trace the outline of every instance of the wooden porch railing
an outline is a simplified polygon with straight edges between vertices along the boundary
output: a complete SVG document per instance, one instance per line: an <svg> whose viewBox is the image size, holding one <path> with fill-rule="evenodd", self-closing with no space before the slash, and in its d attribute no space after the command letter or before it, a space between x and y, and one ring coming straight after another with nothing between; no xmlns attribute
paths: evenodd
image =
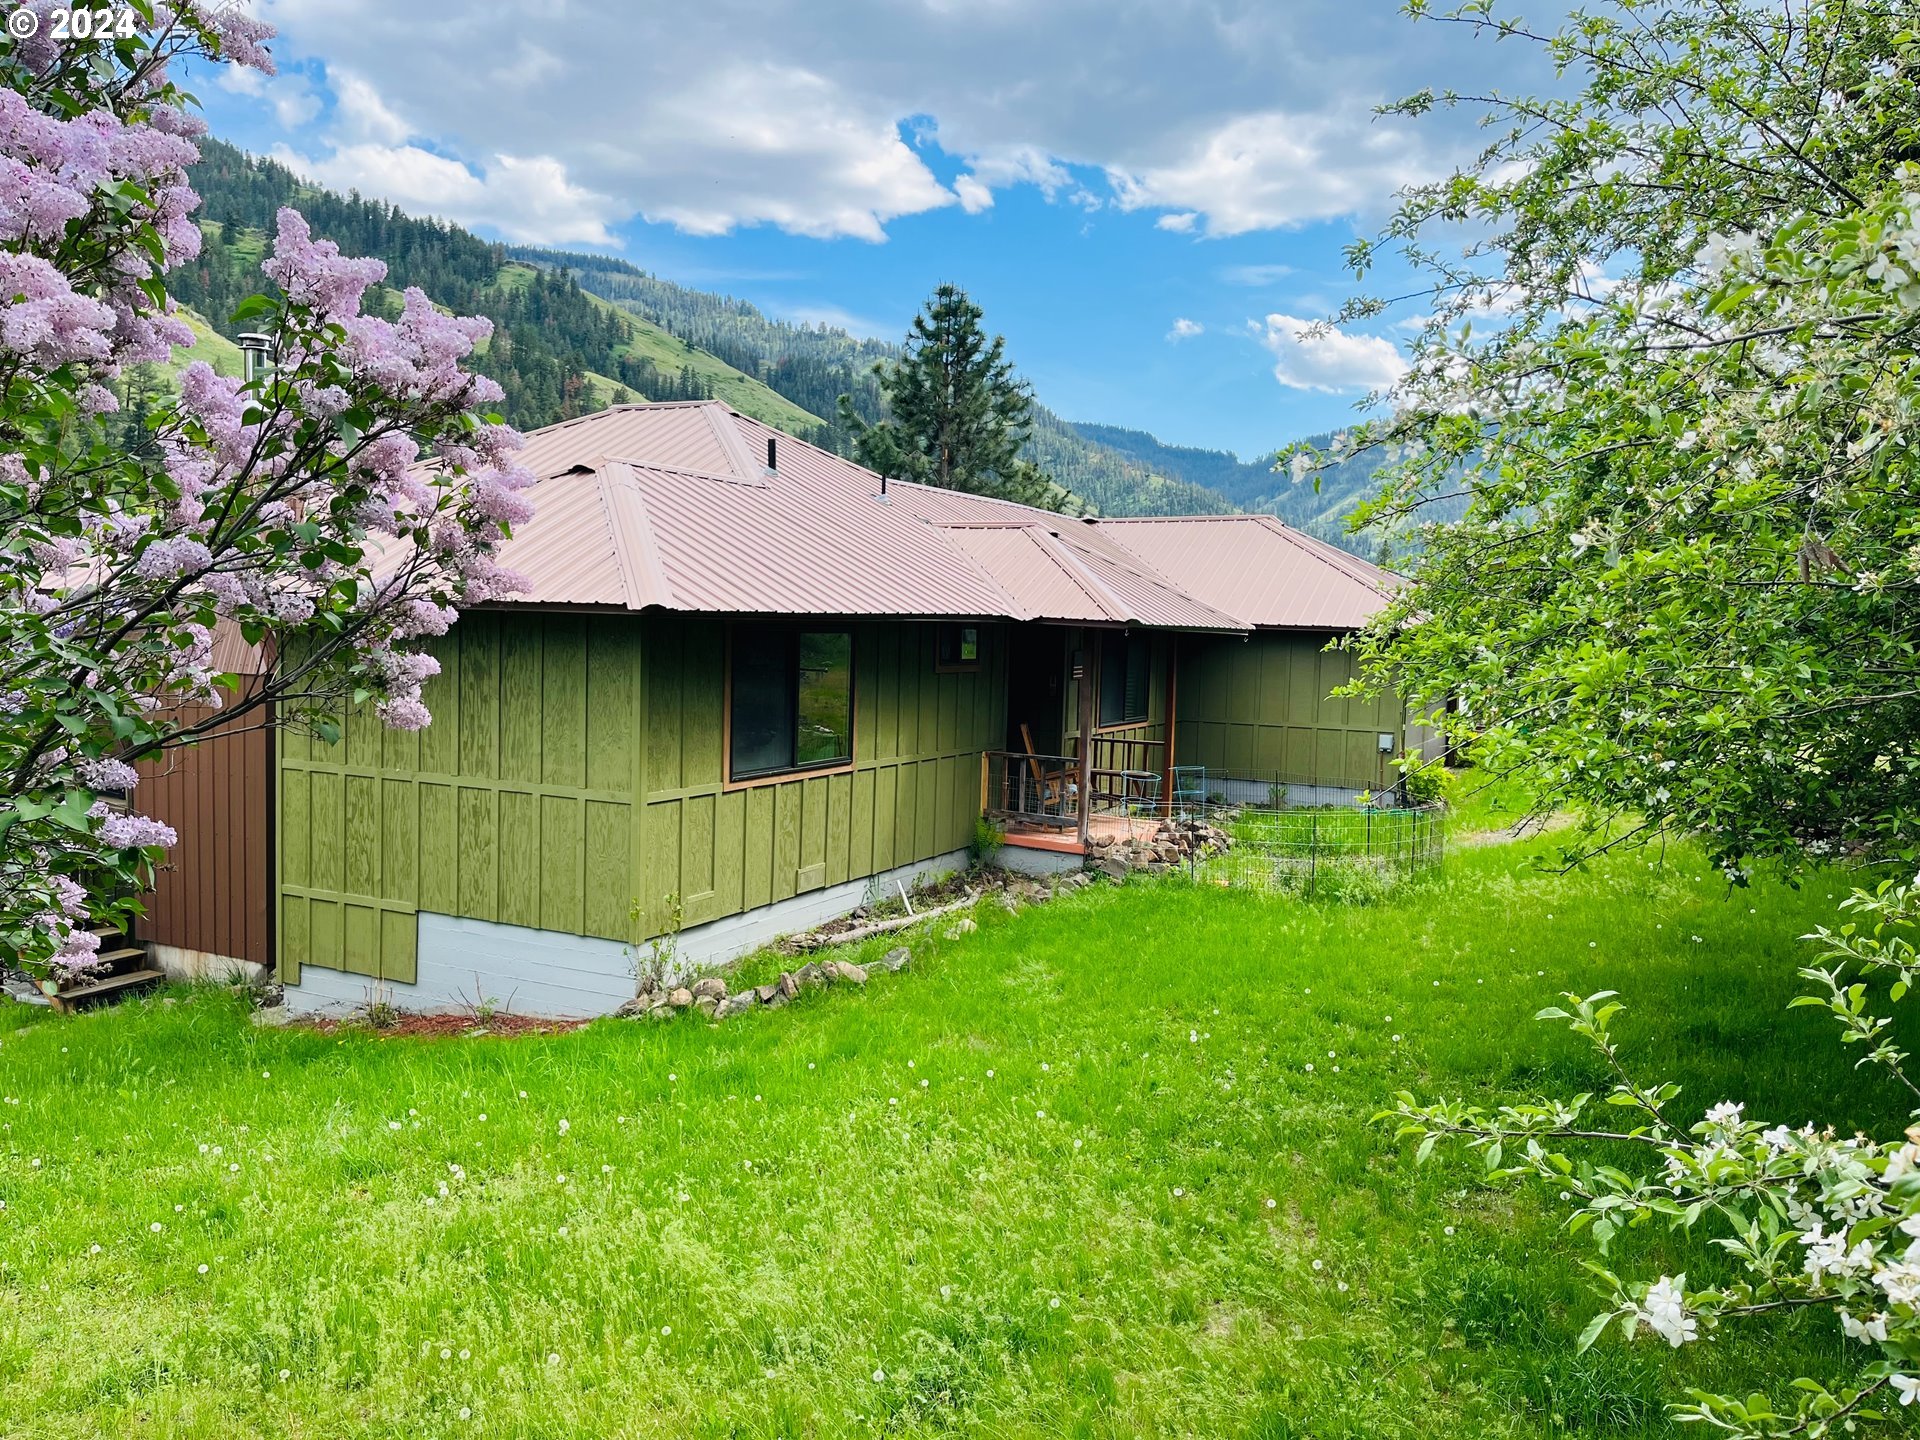
<svg viewBox="0 0 1920 1440"><path fill-rule="evenodd" d="M1094 735L1092 745L1091 793L1094 811L1117 810L1136 814L1164 807L1166 741L1131 735Z"/></svg>

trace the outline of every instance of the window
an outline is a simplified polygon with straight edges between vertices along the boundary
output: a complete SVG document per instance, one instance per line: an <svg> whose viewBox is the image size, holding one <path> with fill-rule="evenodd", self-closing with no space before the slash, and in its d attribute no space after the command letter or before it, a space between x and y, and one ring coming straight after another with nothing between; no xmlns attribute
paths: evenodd
<svg viewBox="0 0 1920 1440"><path fill-rule="evenodd" d="M729 778L735 781L785 772L845 764L852 759L852 638L850 632L804 630L782 625L741 625L732 632L729 727L730 735Z"/></svg>
<svg viewBox="0 0 1920 1440"><path fill-rule="evenodd" d="M1148 716L1148 696L1151 668L1151 652L1148 638L1145 634L1108 631L1102 635L1100 658L1098 723L1103 727L1144 722Z"/></svg>
<svg viewBox="0 0 1920 1440"><path fill-rule="evenodd" d="M942 624L939 628L936 669L940 671L973 671L980 669L980 631L977 625Z"/></svg>

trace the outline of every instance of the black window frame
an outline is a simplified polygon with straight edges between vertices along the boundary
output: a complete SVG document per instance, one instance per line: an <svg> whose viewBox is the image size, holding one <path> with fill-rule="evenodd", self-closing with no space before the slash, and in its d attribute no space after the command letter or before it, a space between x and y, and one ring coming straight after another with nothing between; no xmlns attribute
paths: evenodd
<svg viewBox="0 0 1920 1440"><path fill-rule="evenodd" d="M944 622L937 627L935 655L935 673L972 673L981 670L985 628L976 623ZM973 635L974 653L973 659L962 658L961 653L968 631Z"/></svg>
<svg viewBox="0 0 1920 1440"><path fill-rule="evenodd" d="M853 769L856 744L857 702L857 637L852 626L748 621L729 626L726 662L724 755L728 785L758 784L788 776L843 772ZM776 637L782 650L787 728L786 758L783 762L743 769L737 764L737 742L742 728L736 724L736 707L740 690L737 673L746 647ZM806 636L844 637L846 648L847 695L845 717L845 754L804 762L799 759L801 719L800 666L802 639Z"/></svg>
<svg viewBox="0 0 1920 1440"><path fill-rule="evenodd" d="M1107 729L1144 724L1149 721L1151 708L1152 650L1150 638L1145 632L1110 630L1102 633L1099 651L1099 668L1096 710L1096 728ZM1108 708L1110 676L1119 675L1120 716L1111 718ZM1136 678L1139 709L1135 714L1130 706L1136 691Z"/></svg>

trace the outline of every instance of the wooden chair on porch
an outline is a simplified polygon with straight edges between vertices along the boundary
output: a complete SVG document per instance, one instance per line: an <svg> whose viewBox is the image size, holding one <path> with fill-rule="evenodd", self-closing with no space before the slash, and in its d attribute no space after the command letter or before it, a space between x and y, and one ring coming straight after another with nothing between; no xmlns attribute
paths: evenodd
<svg viewBox="0 0 1920 1440"><path fill-rule="evenodd" d="M1065 802L1072 788L1065 770L1044 765L1036 750L1028 723L1022 722L1019 728L1041 815L1066 815Z"/></svg>

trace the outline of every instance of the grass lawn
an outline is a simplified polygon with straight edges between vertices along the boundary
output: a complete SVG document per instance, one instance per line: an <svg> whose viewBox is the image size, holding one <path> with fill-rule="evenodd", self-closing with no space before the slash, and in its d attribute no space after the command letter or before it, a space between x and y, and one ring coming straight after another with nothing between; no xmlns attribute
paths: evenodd
<svg viewBox="0 0 1920 1440"><path fill-rule="evenodd" d="M1552 840L1460 851L1438 877L1365 909L1194 888L1178 878L1086 891L1013 916L984 904L976 933L916 938L907 972L712 1027L611 1021L550 1038L419 1041L256 1028L224 992L187 992L72 1021L0 1007L0 1430L26 1436L809 1436L874 1435L1347 1437L1673 1434L1661 1406L1692 1384L1725 1389L1852 1361L1819 1316L1688 1347L1573 1344L1596 1305L1550 1194L1488 1191L1464 1158L1416 1168L1372 1117L1394 1090L1499 1092L1600 1088L1603 1077L1562 1030L1529 1019L1564 988L1623 990L1636 1052L1666 1052L1693 1108L1736 1097L1757 1116L1898 1128L1901 1103L1851 1066L1821 1016L1785 1009L1805 949L1792 938L1830 914L1831 880L1731 895L1683 851L1662 871L1623 857L1565 879L1520 868ZM1713 1273L1714 1257L1656 1232L1627 1238L1625 1271Z"/></svg>

